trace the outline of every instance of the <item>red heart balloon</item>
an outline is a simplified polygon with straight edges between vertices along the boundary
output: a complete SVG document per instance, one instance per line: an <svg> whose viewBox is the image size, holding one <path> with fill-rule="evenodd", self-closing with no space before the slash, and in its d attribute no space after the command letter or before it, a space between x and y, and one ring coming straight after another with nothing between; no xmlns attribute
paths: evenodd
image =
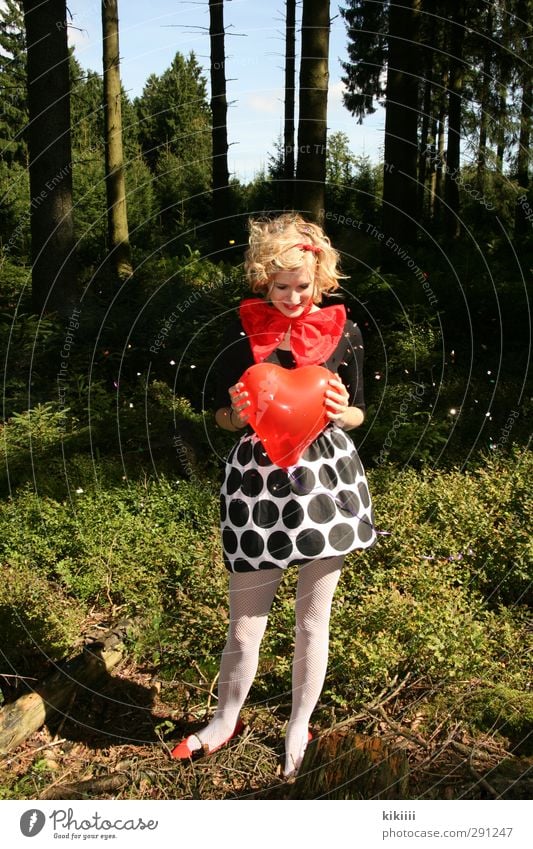
<svg viewBox="0 0 533 849"><path fill-rule="evenodd" d="M295 369L286 369L274 364L260 363L248 368L240 379L248 393L251 404L249 422L261 441L268 456L273 463L283 468L295 465L305 450L329 422L325 405L325 394L329 380L335 376L322 366L306 366Z"/></svg>

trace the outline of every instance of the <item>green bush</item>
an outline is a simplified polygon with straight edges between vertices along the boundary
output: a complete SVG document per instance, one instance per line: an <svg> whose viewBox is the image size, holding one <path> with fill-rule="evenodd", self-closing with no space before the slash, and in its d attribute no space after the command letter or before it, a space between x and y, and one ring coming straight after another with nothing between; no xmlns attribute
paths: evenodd
<svg viewBox="0 0 533 849"><path fill-rule="evenodd" d="M333 605L330 666L323 698L346 714L396 680L408 675L418 681L427 701L439 702L467 717L471 688L500 687L524 693L530 678L530 640L523 604L528 583L528 571L531 457L490 457L482 468L472 472L399 470L385 465L369 473L378 527L387 532L373 549L349 555ZM220 558L217 482L193 473L190 480L150 479L117 482L119 467L76 459L80 484L67 501L38 496L27 488L0 506L0 552L3 573L4 647L13 668L37 650L55 656L68 648L87 611L138 616L139 626L132 648L138 661L157 666L164 677L191 681L215 679L227 625L227 575ZM297 570L287 571L273 606L252 698L286 702L290 686ZM488 722L478 707L472 707L472 725ZM509 571L509 563L521 565Z"/></svg>
<svg viewBox="0 0 533 849"><path fill-rule="evenodd" d="M185 586L196 581L199 570L210 569L218 550L218 535L213 531L215 502L211 491L200 482L161 480L113 487L106 492L97 488L72 494L72 502L62 502L40 497L27 489L0 507L0 554L6 575L23 574L22 585L28 584L28 574L35 575L35 587L41 592L40 601L32 605L33 615L46 621L49 614L47 599L60 599L74 610L78 617L91 608L108 611L120 608L125 615L145 614L167 607L169 598L181 600ZM39 639L46 651L59 642L64 645L72 636L71 624L66 616L64 637L60 639L62 619L59 615L57 628L50 632L50 647L47 642L46 629L39 629ZM21 644L17 636L16 642L5 641L10 651L19 652Z"/></svg>
<svg viewBox="0 0 533 849"><path fill-rule="evenodd" d="M423 471L418 473L411 469L395 470L391 467L373 471L371 475L376 497L376 505L379 527L392 532L380 541L379 557L389 566L411 563L429 563L454 564L456 585L478 590L491 605L500 602L526 604L531 585L531 549L530 528L532 505L530 482L533 471L533 460L530 453L517 448L508 456L496 454L485 458L483 465L472 471Z"/></svg>
<svg viewBox="0 0 533 849"><path fill-rule="evenodd" d="M3 563L0 570L0 636L2 657L10 672L21 672L27 668L40 669L48 659L56 660L70 653L74 644L78 642L81 626L84 619L84 610L70 598L58 584L50 581L23 555L12 554L8 563Z"/></svg>

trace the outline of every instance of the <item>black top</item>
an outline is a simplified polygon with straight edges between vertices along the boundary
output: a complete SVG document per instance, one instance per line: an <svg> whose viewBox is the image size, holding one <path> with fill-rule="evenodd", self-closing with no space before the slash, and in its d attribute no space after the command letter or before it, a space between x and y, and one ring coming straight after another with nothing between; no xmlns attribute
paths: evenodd
<svg viewBox="0 0 533 849"><path fill-rule="evenodd" d="M214 364L217 376L214 405L215 410L230 405L228 389L235 384L247 369L255 363L247 335L244 331L240 319L237 318L228 329L224 337L222 348ZM341 337L337 346L326 362L320 364L334 373L338 373L350 396L350 405L365 411L363 384L363 344L361 331L351 320L347 320ZM277 348L263 361L274 363L285 368L295 368L296 364L291 352Z"/></svg>

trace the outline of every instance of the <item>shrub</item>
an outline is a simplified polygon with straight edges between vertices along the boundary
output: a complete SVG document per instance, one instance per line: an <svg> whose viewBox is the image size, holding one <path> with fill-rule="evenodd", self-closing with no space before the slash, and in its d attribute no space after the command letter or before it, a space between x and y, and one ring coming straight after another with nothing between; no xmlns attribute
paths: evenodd
<svg viewBox="0 0 533 849"><path fill-rule="evenodd" d="M50 659L56 660L70 653L73 645L78 639L85 611L72 601L57 583L51 582L23 556L12 555L9 563L2 563L0 587L0 638L2 646L2 655L9 671L19 673L28 668L40 667Z"/></svg>
<svg viewBox="0 0 533 849"><path fill-rule="evenodd" d="M408 562L454 564L456 584L478 590L491 605L500 602L524 604L531 584L531 543L529 530L532 510L532 502L529 482L533 471L533 460L529 452L516 450L508 456L498 455L486 457L483 465L472 471L435 471L425 470L418 474L412 469L396 470L392 467L374 471L371 475L374 490L379 527L391 532L379 542L378 556L385 565L392 566Z"/></svg>
<svg viewBox="0 0 533 849"><path fill-rule="evenodd" d="M474 682L523 692L530 677L529 639L523 603L527 581L530 457L490 457L483 468L470 472L401 470L385 465L369 474L379 529L388 531L374 549L349 555L333 605L330 666L323 699L348 712L406 673L420 681L427 699L453 705L463 716ZM115 482L119 470L105 462L91 469L79 460L79 474L94 478L64 501L38 496L27 488L0 506L0 550L5 578L1 601L7 613L3 635L14 667L35 650L53 655L65 650L89 609L105 615L137 615L140 625L133 647L138 661L155 665L170 679L214 681L227 627L227 575L221 561L217 514L217 483L193 473L190 480L152 479ZM290 691L296 570L288 570L275 600L261 654L260 672L251 697L285 702ZM522 564L523 568L508 572L509 562ZM16 619L20 609L27 619Z"/></svg>

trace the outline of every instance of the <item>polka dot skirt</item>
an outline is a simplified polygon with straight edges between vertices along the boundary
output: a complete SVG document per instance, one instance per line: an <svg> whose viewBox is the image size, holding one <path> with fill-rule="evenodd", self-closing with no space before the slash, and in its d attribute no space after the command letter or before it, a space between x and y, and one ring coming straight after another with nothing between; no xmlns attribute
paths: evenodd
<svg viewBox="0 0 533 849"><path fill-rule="evenodd" d="M287 469L279 468L269 460L258 437L254 433L244 435L231 451L227 461L225 478L221 491L221 522L224 562L229 571L239 572L286 567L307 560L344 554L354 549L371 547L376 540L370 495L363 467L350 437L335 425L329 425L306 450L297 465Z"/></svg>

